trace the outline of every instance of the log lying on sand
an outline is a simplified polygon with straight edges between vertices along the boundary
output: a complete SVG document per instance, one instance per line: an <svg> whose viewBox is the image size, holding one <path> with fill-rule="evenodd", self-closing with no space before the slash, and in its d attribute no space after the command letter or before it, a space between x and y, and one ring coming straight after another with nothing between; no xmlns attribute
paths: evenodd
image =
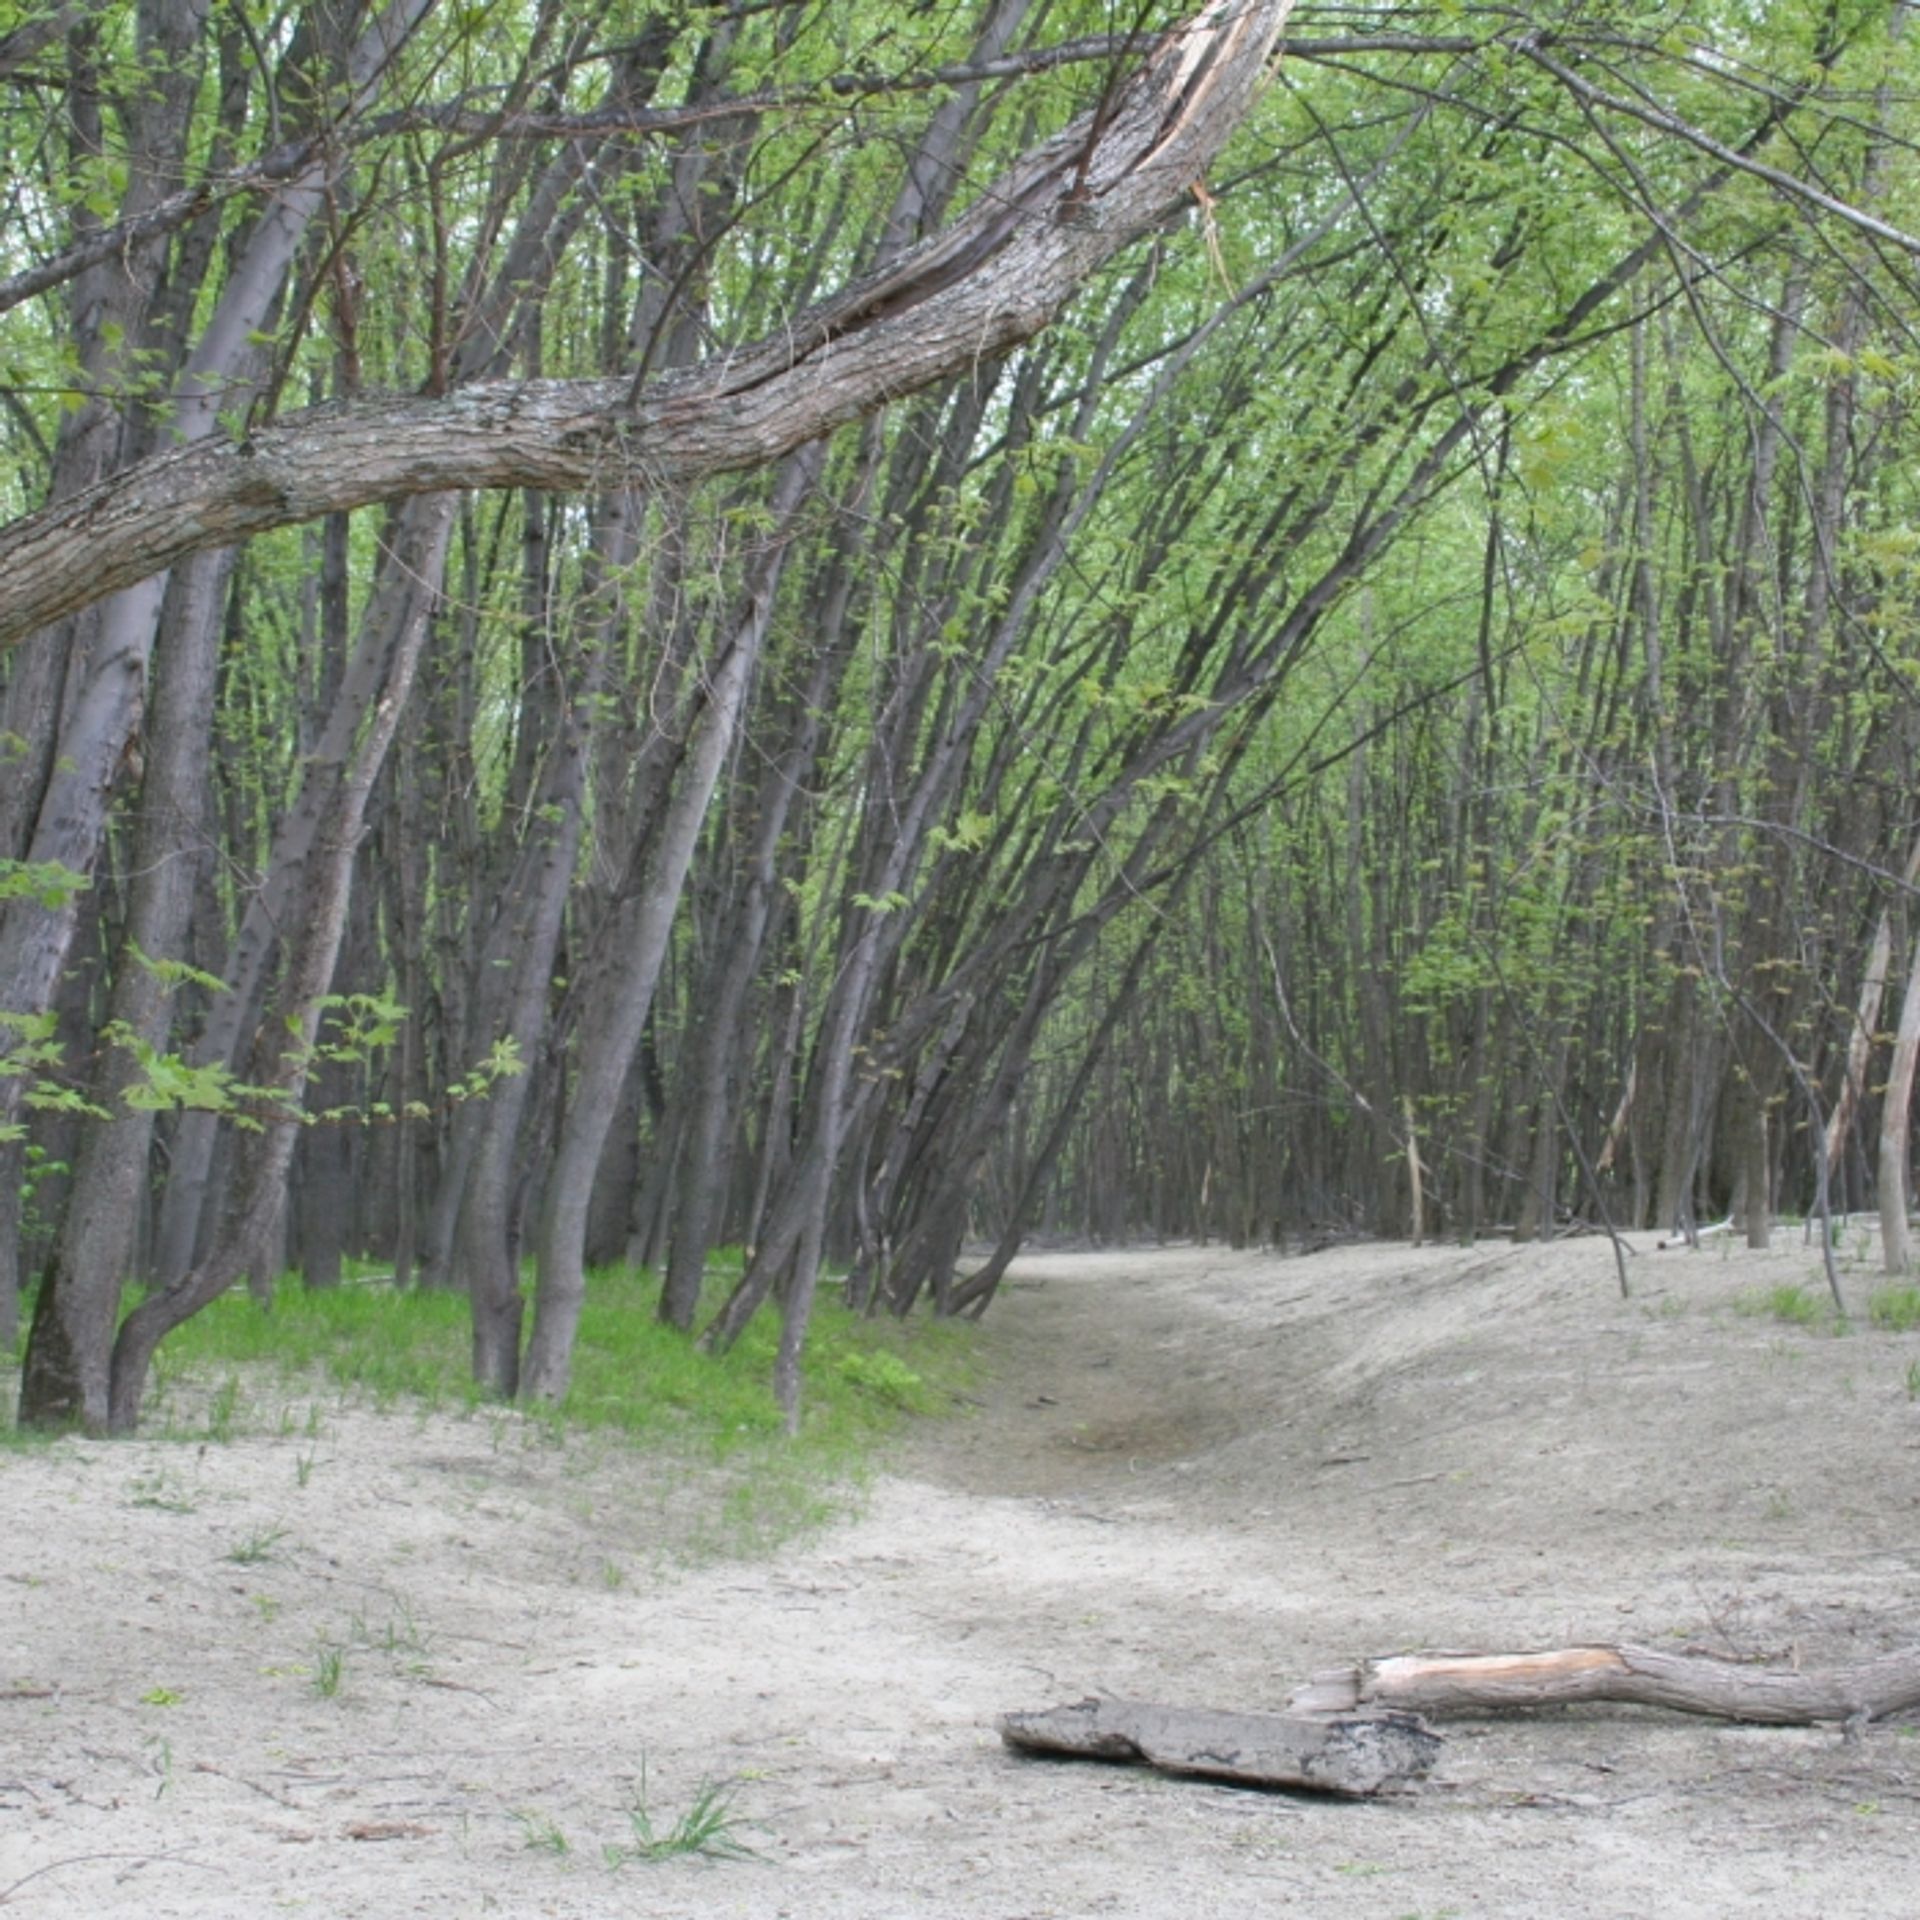
<svg viewBox="0 0 1920 1920"><path fill-rule="evenodd" d="M1255 1714L1177 1708L1111 1699L1092 1698L1044 1711L1007 1714L1000 1722L1001 1737L1011 1746L1025 1750L1115 1761L1140 1761L1163 1770L1266 1786L1301 1788L1354 1797L1370 1797L1389 1787L1414 1784L1431 1771L1441 1739L1409 1713L1378 1711Z"/></svg>
<svg viewBox="0 0 1920 1920"><path fill-rule="evenodd" d="M1007 1714L999 1723L1003 1740L1015 1748L1106 1760L1138 1761L1172 1772L1360 1797L1418 1783L1433 1768L1442 1740L1417 1716L1589 1702L1630 1703L1762 1724L1846 1723L1849 1736L1868 1722L1920 1706L1920 1648L1905 1649L1850 1667L1817 1671L1760 1667L1706 1656L1615 1643L1522 1653L1416 1653L1371 1660L1321 1673L1297 1689L1279 1714L1234 1713L1095 1698L1045 1711Z"/></svg>
<svg viewBox="0 0 1920 1920"><path fill-rule="evenodd" d="M1904 1649L1855 1666L1821 1671L1757 1667L1703 1655L1616 1644L1508 1654L1417 1653L1372 1660L1317 1675L1293 1693L1286 1704L1289 1715L1340 1714L1368 1708L1437 1713L1589 1702L1631 1703L1763 1724L1806 1725L1824 1721L1863 1723L1920 1705L1920 1648Z"/></svg>

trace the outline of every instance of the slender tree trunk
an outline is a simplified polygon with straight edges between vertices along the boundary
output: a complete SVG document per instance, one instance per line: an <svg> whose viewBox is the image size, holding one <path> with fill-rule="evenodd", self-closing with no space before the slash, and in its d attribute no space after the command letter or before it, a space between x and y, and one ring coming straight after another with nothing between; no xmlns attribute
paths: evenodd
<svg viewBox="0 0 1920 1920"><path fill-rule="evenodd" d="M534 1327L520 1386L527 1397L557 1400L566 1392L585 1287L584 1248L591 1188L619 1091L652 1005L674 920L714 788L734 743L735 729L771 618L795 516L817 479L826 449L816 444L785 462L772 493L773 546L755 567L746 617L712 672L707 704L666 810L642 887L597 996L582 1022L576 1079L547 1188L540 1233Z"/></svg>
<svg viewBox="0 0 1920 1920"><path fill-rule="evenodd" d="M1879 1136L1878 1183L1884 1269L1889 1275L1907 1275L1912 1265L1909 1226L1909 1146L1911 1109L1916 1063L1920 1056L1920 944L1917 940L1906 984L1889 1068Z"/></svg>
<svg viewBox="0 0 1920 1920"><path fill-rule="evenodd" d="M84 1129L64 1231L38 1299L21 1381L20 1424L45 1427L77 1423L97 1434L107 1429L111 1351L149 1164L154 1115L148 1109L125 1106L123 1095L145 1077L134 1047L164 1049L175 991L158 963L182 947L195 893L193 853L204 814L224 594L234 561L231 553L212 553L189 560L172 579L158 653L148 757L134 839L129 914L108 1012L109 1025L126 1038L106 1050L90 1097L108 1116Z"/></svg>
<svg viewBox="0 0 1920 1920"><path fill-rule="evenodd" d="M262 1027L254 1082L271 1087L289 1110L300 1106L346 923L352 875L369 799L399 724L429 625L434 585L441 579L455 503L444 495L431 510L402 517L411 523L391 550L367 616L393 624L393 670L317 835L298 922L288 929L289 967L279 995L279 1019ZM298 1125L276 1117L238 1142L234 1188L220 1233L206 1259L173 1284L155 1289L123 1323L115 1340L110 1375L108 1430L127 1434L137 1426L152 1356L163 1338L245 1275L272 1271L277 1262L278 1231Z"/></svg>

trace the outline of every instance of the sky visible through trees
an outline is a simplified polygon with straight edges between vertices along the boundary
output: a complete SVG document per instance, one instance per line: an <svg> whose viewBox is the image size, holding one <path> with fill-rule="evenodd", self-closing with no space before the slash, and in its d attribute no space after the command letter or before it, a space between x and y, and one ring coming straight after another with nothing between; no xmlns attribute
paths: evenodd
<svg viewBox="0 0 1920 1920"><path fill-rule="evenodd" d="M658 1269L663 1317L719 1349L769 1304L783 1324L774 1388L797 1416L799 1354L823 1269L861 1310L979 1312L1031 1236L1459 1237L1735 1221L1761 1243L1778 1213L1880 1207L1903 1263L1919 1009L1915 462L1916 48L1897 4L1308 7L1277 0L471 5L29 4L0 5L0 835L0 1321L24 1320L23 1419L131 1428L158 1342L231 1284L337 1284L349 1254L471 1299L476 1378L497 1393L561 1399L593 1266ZM703 1288L720 1245L747 1249L730 1297Z"/></svg>

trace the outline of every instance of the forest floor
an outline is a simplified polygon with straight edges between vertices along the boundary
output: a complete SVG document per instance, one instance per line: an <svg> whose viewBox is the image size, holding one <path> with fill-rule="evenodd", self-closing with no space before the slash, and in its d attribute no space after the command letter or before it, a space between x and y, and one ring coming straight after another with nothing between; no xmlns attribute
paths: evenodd
<svg viewBox="0 0 1920 1920"><path fill-rule="evenodd" d="M1104 1691L1174 1703L1261 1708L1319 1667L1410 1647L1520 1648L1611 1638L1816 1665L1920 1641L1920 1335L1869 1326L1870 1266L1847 1266L1851 1330L1786 1322L1757 1307L1819 1300L1818 1257L1786 1230L1778 1251L1640 1252L1623 1303L1604 1241L1470 1249L1353 1245L1293 1259L1192 1248L1050 1255L1023 1261L983 1328L979 1405L911 1430L855 1514L759 1563L688 1551L714 1469L547 1434L507 1413L412 1416L315 1401L221 1439L17 1447L0 1461L0 1907L34 1916L720 1916L817 1920L1292 1912L1333 1920L1731 1915L1896 1920L1920 1914L1920 1718L1867 1732L1747 1728L1623 1707L1447 1722L1438 1772L1421 1791L1370 1805L1264 1793L1006 1752L994 1717ZM667 1839L710 1781L755 1858L635 1858L637 1834Z"/></svg>

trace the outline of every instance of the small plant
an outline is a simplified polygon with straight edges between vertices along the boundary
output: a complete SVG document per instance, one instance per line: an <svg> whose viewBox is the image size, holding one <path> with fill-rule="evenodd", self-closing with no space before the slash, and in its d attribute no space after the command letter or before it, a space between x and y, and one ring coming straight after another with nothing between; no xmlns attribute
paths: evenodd
<svg viewBox="0 0 1920 1920"><path fill-rule="evenodd" d="M324 1640L317 1643L311 1677L312 1690L322 1699L334 1699L339 1695L345 1679L345 1648Z"/></svg>
<svg viewBox="0 0 1920 1920"><path fill-rule="evenodd" d="M1784 1323L1810 1327L1818 1324L1826 1317L1827 1307L1809 1288L1798 1284L1789 1283L1775 1286L1764 1297L1763 1312L1769 1317Z"/></svg>
<svg viewBox="0 0 1920 1920"><path fill-rule="evenodd" d="M141 1704L158 1707L170 1707L181 1704L184 1698L182 1693L175 1689L162 1685L153 1687L139 1697Z"/></svg>
<svg viewBox="0 0 1920 1920"><path fill-rule="evenodd" d="M557 1823L547 1816L532 1810L516 1809L512 1815L521 1825L523 1847L528 1850L545 1851L560 1857L566 1857L572 1851L567 1836Z"/></svg>
<svg viewBox="0 0 1920 1920"><path fill-rule="evenodd" d="M926 1400L926 1384L922 1376L897 1356L882 1349L865 1351L856 1349L843 1354L838 1365L843 1378L893 1406L906 1410L918 1410Z"/></svg>
<svg viewBox="0 0 1920 1920"><path fill-rule="evenodd" d="M725 1861L758 1857L741 1836L748 1826L734 1811L732 1802L741 1782L702 1779L689 1806L664 1830L657 1824L649 1803L647 1766L643 1757L634 1797L627 1811L633 1838L630 1843L609 1845L605 1850L608 1865L616 1869L630 1862L650 1864L674 1858L696 1856Z"/></svg>
<svg viewBox="0 0 1920 1920"><path fill-rule="evenodd" d="M162 1470L134 1480L131 1506L183 1514L193 1513L197 1504Z"/></svg>
<svg viewBox="0 0 1920 1920"><path fill-rule="evenodd" d="M353 1643L393 1656L403 1653L425 1655L430 1649L430 1635L419 1623L407 1601L403 1598L396 1600L386 1622L377 1628L370 1626L363 1615L356 1613L350 1623L350 1638Z"/></svg>
<svg viewBox="0 0 1920 1920"><path fill-rule="evenodd" d="M1869 1315L1873 1325L1886 1331L1905 1332L1920 1330L1920 1286L1908 1286L1885 1289L1875 1294L1870 1301Z"/></svg>
<svg viewBox="0 0 1920 1920"><path fill-rule="evenodd" d="M207 1418L207 1437L214 1442L225 1444L231 1439L240 1393L240 1383L237 1375L229 1374L215 1391L209 1403Z"/></svg>
<svg viewBox="0 0 1920 1920"><path fill-rule="evenodd" d="M273 1558L278 1544L288 1536L285 1528L271 1528L258 1530L237 1540L224 1557L230 1563L243 1566L260 1564Z"/></svg>
<svg viewBox="0 0 1920 1920"><path fill-rule="evenodd" d="M304 1488L308 1485L316 1462L315 1450L308 1449L296 1455L295 1468L297 1487Z"/></svg>
<svg viewBox="0 0 1920 1920"><path fill-rule="evenodd" d="M1911 1400L1920 1401L1920 1359L1909 1365L1906 1376L1906 1384L1908 1396Z"/></svg>

